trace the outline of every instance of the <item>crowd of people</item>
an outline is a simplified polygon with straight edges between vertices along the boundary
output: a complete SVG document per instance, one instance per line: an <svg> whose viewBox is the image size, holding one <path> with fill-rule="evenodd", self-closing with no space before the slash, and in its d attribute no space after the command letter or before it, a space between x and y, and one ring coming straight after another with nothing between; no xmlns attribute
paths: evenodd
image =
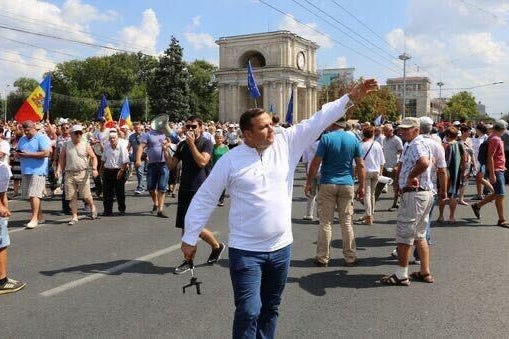
<svg viewBox="0 0 509 339"><path fill-rule="evenodd" d="M431 214L435 205L439 207L438 223L445 222L445 206L449 208L448 223L456 223L455 212L458 205L470 205L465 199L465 188L471 178L475 180L477 194L470 206L477 219L483 206L495 200L499 226L509 227L504 215L506 155L509 145L506 122L501 119L491 124L466 122L436 123L427 117L404 119L397 124L352 123L343 117L345 110L377 87L376 81L368 80L356 86L348 95L326 105L311 118L293 126L279 126L277 116L272 116L261 109L251 109L243 114L238 123L205 122L193 115L182 122L169 124L169 131L153 129L149 123L134 122L132 126L107 127L104 119L94 122L81 122L62 119L56 124L27 121L21 123L9 122L0 127L3 138L0 144L0 294L20 290L26 284L7 277L7 248L10 243L7 230L8 198L21 197L30 201L31 215L25 226L32 229L44 224L43 197L62 194L62 214L69 214L69 226L79 223L78 204L83 200L89 219L125 214L127 209L125 184L130 175L136 177L135 196L147 192L152 202L152 213L163 221L169 218L163 207L167 193L177 199L176 227L182 230L183 262L173 270L176 275L192 270L198 237L210 246L209 265L217 262L226 247L206 225L214 207L223 206L226 192L230 197L229 229L229 263L236 307L232 337L274 336L279 306L289 267L292 241L291 216L294 171L299 162L305 163L307 177L304 191L308 199L304 220L318 220L315 264L326 268L331 258L330 247L335 212L338 213L345 265L350 267L358 264L353 223L373 225L376 219L376 203L382 193L392 194L391 210L397 210L396 235L397 249L392 253L399 260L395 272L383 277L380 282L389 285L409 286L411 279L431 283L435 280L430 272L429 253ZM354 221L354 200L364 204L364 214ZM411 250L414 246L414 262L420 263L420 269L409 274ZM102 198L102 213L96 205L93 195Z"/></svg>

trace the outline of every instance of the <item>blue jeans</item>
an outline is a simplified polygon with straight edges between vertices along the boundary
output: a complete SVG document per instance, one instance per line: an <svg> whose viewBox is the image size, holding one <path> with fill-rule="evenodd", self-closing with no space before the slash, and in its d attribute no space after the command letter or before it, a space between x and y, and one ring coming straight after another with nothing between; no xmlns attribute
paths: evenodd
<svg viewBox="0 0 509 339"><path fill-rule="evenodd" d="M233 287L235 304L235 312L233 326L233 338L274 338L282 293L284 289L290 264L291 252L291 244L281 249L271 252L255 252L229 248L230 273Z"/></svg>

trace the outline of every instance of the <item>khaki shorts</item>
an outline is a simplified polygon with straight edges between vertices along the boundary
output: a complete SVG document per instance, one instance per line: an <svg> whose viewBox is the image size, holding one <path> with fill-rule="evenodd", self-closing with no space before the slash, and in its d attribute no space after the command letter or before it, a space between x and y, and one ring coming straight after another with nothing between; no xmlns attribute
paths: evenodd
<svg viewBox="0 0 509 339"><path fill-rule="evenodd" d="M402 194L400 207L398 208L396 238L397 243L413 245L414 240L425 240L426 226L428 222L430 209L433 205L433 193L430 191L423 191L419 192L407 192Z"/></svg>
<svg viewBox="0 0 509 339"><path fill-rule="evenodd" d="M28 199L33 197L42 198L46 183L46 176L42 175L28 175L22 174L22 191L24 199Z"/></svg>
<svg viewBox="0 0 509 339"><path fill-rule="evenodd" d="M90 176L88 170L83 170L81 171L66 171L65 174L64 189L65 187L65 196L66 200L72 200L73 198L77 198L78 193L80 198L85 199L91 197L90 182Z"/></svg>

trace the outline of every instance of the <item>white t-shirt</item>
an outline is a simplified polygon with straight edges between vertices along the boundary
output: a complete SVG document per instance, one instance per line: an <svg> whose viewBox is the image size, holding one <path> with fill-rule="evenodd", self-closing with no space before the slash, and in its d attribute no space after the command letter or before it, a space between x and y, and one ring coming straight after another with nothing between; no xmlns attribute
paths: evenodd
<svg viewBox="0 0 509 339"><path fill-rule="evenodd" d="M382 147L379 142L371 140L371 141L364 142L361 144L362 150L365 166L365 170L367 173L374 172L380 172L380 168L385 164L385 160L384 153Z"/></svg>

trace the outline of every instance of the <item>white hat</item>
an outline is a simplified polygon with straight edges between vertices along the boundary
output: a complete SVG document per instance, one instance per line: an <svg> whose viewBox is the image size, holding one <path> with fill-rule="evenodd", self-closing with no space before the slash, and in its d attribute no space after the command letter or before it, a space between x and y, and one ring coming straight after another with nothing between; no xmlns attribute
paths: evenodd
<svg viewBox="0 0 509 339"><path fill-rule="evenodd" d="M83 127L80 125L73 125L71 131L72 133L77 132L83 132Z"/></svg>
<svg viewBox="0 0 509 339"><path fill-rule="evenodd" d="M460 125L462 124L458 121L454 121L453 124L455 126Z"/></svg>
<svg viewBox="0 0 509 339"><path fill-rule="evenodd" d="M429 117L425 116L421 116L423 117L420 117L420 124L423 125L433 125L433 120Z"/></svg>
<svg viewBox="0 0 509 339"><path fill-rule="evenodd" d="M413 117L408 117L404 119L403 119L399 126L401 128L407 128L420 127L420 122L419 118Z"/></svg>

